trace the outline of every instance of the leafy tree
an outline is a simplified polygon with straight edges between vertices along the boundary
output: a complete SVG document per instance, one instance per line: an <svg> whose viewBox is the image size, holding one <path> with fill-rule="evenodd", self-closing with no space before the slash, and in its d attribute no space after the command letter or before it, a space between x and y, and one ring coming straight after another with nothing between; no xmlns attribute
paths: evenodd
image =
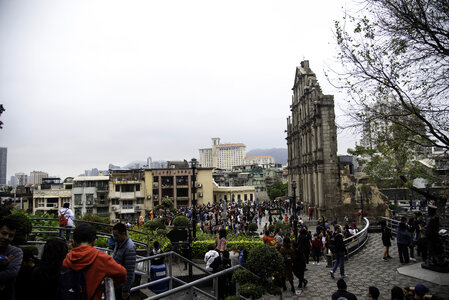
<svg viewBox="0 0 449 300"><path fill-rule="evenodd" d="M284 184L280 182L274 182L271 186L267 187L267 192L270 199L273 200L279 197L285 196L288 190L288 184L286 183Z"/></svg>
<svg viewBox="0 0 449 300"><path fill-rule="evenodd" d="M336 38L339 49L338 56L342 66L341 71L334 71L338 78L333 84L348 91L349 99L348 114L353 121L349 126L363 126L365 131L371 127L375 133L381 125L389 129L379 136L375 145L365 145L365 149L356 149L356 153L367 154L370 158L365 169L376 180L382 177L392 179L396 185L405 185L431 199L435 199L439 205L446 202L447 197L418 190L410 184L415 172L424 173L414 159L416 146L425 147L437 146L449 151L449 106L447 102L449 93L449 3L445 0L365 0L362 7L357 7L357 13L347 13L343 20L335 22ZM383 138L386 142L378 143Z"/></svg>
<svg viewBox="0 0 449 300"><path fill-rule="evenodd" d="M382 120L394 123L406 130L426 141L425 146L432 145L449 149L449 138L448 134L449 108L447 101L449 94L449 3L445 0L365 0L363 8L358 10L357 16L347 14L343 21L335 21L336 35L339 51L339 58L343 67L342 71L337 73L339 78L338 86L346 89L349 93L352 110L349 112L355 121L355 125L363 124L367 121ZM408 119L410 115L424 123L425 132L410 126ZM384 110L372 104L379 99L388 99L385 103L390 109Z"/></svg>

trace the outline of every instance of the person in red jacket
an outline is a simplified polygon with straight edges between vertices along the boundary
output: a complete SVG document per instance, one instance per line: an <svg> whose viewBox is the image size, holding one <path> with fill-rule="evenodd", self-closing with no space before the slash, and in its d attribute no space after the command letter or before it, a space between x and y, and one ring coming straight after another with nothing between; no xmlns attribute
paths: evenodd
<svg viewBox="0 0 449 300"><path fill-rule="evenodd" d="M275 246L277 242L275 237L273 237L271 232L267 230L265 233L265 234L262 239L263 243L268 245L271 246Z"/></svg>
<svg viewBox="0 0 449 300"><path fill-rule="evenodd" d="M67 255L63 262L65 268L77 271L87 269L86 274L86 279L87 299L101 299L103 289L99 287L102 281L106 277L111 277L114 281L114 285L117 286L126 280L126 269L115 261L114 259L105 253L98 251L94 246L96 238L96 229L88 224L82 224L77 226L73 233L74 247Z"/></svg>

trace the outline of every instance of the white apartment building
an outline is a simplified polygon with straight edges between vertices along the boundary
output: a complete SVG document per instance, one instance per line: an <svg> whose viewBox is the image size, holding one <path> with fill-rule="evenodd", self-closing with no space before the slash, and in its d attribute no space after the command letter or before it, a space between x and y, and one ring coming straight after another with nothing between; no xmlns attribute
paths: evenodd
<svg viewBox="0 0 449 300"><path fill-rule="evenodd" d="M72 205L74 208L74 213L77 218L88 213L94 215L98 215L102 217L109 217L110 212L109 207L108 195L109 191L109 176L82 176L73 178L72 199Z"/></svg>
<svg viewBox="0 0 449 300"><path fill-rule="evenodd" d="M38 189L33 191L33 215L38 211L44 212L55 213L62 208L64 203L71 203L72 195L72 182L71 178L67 178L63 183L60 182L60 178L44 178L42 184L38 186Z"/></svg>
<svg viewBox="0 0 449 300"><path fill-rule="evenodd" d="M34 171L30 172L30 184L41 184L43 178L48 178L48 173L40 171Z"/></svg>
<svg viewBox="0 0 449 300"><path fill-rule="evenodd" d="M270 165L275 163L275 160L273 156L263 155L265 156L248 156L244 158L244 160L243 164L246 165Z"/></svg>
<svg viewBox="0 0 449 300"><path fill-rule="evenodd" d="M217 168L231 170L233 166L242 165L246 152L246 146L242 143L220 144L220 138L212 138L212 148L207 148L199 150L200 161L201 167L210 168L208 167Z"/></svg>

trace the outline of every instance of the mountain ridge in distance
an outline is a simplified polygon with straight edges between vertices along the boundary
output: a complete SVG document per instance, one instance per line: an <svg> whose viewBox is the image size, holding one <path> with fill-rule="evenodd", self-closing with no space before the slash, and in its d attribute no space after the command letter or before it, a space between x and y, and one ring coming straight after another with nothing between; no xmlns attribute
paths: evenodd
<svg viewBox="0 0 449 300"><path fill-rule="evenodd" d="M286 148L272 148L270 149L253 149L247 152L245 156L261 156L266 155L275 157L274 158L276 163L281 163L282 165L286 165L288 160L288 149Z"/></svg>

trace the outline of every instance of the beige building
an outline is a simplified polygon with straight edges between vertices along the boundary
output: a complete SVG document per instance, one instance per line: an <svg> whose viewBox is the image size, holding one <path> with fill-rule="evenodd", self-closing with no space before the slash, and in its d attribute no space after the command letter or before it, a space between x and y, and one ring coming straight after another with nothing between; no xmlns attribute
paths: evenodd
<svg viewBox="0 0 449 300"><path fill-rule="evenodd" d="M275 163L275 160L273 156L263 155L265 156L245 156L243 164L246 165L270 165Z"/></svg>
<svg viewBox="0 0 449 300"><path fill-rule="evenodd" d="M48 173L40 171L33 171L31 172L30 173L30 184L41 184L43 178L47 178L48 177Z"/></svg>
<svg viewBox="0 0 449 300"><path fill-rule="evenodd" d="M62 183L60 182L60 178L44 178L39 186L33 192L33 215L37 212L49 213L53 213L57 212L62 208L64 203L71 203L72 195L72 178L68 178Z"/></svg>
<svg viewBox="0 0 449 300"><path fill-rule="evenodd" d="M219 186L214 182L213 188L214 202L219 203L222 201L238 202L253 201L255 200L255 186L245 186L231 187Z"/></svg>
<svg viewBox="0 0 449 300"><path fill-rule="evenodd" d="M162 199L169 199L173 201L175 208L192 206L193 183L192 170L188 165L184 166L178 166L161 169L145 169L145 190L148 192L146 196L147 201L145 205L146 209L149 210L162 203ZM198 204L208 203L212 203L213 199L212 168L195 168L196 178L195 182L196 190L195 198Z"/></svg>
<svg viewBox="0 0 449 300"><path fill-rule="evenodd" d="M146 193L145 186L145 172L141 169L136 169L134 170L109 170L110 173L109 178L109 196L111 209L110 214L110 219L115 222L120 221L135 223L138 221L139 217L145 215L145 197Z"/></svg>
<svg viewBox="0 0 449 300"><path fill-rule="evenodd" d="M242 143L220 144L220 138L212 138L212 148L199 149L200 163L201 167L212 168L217 168L222 169L231 170L233 166L242 165L246 152L246 146Z"/></svg>

